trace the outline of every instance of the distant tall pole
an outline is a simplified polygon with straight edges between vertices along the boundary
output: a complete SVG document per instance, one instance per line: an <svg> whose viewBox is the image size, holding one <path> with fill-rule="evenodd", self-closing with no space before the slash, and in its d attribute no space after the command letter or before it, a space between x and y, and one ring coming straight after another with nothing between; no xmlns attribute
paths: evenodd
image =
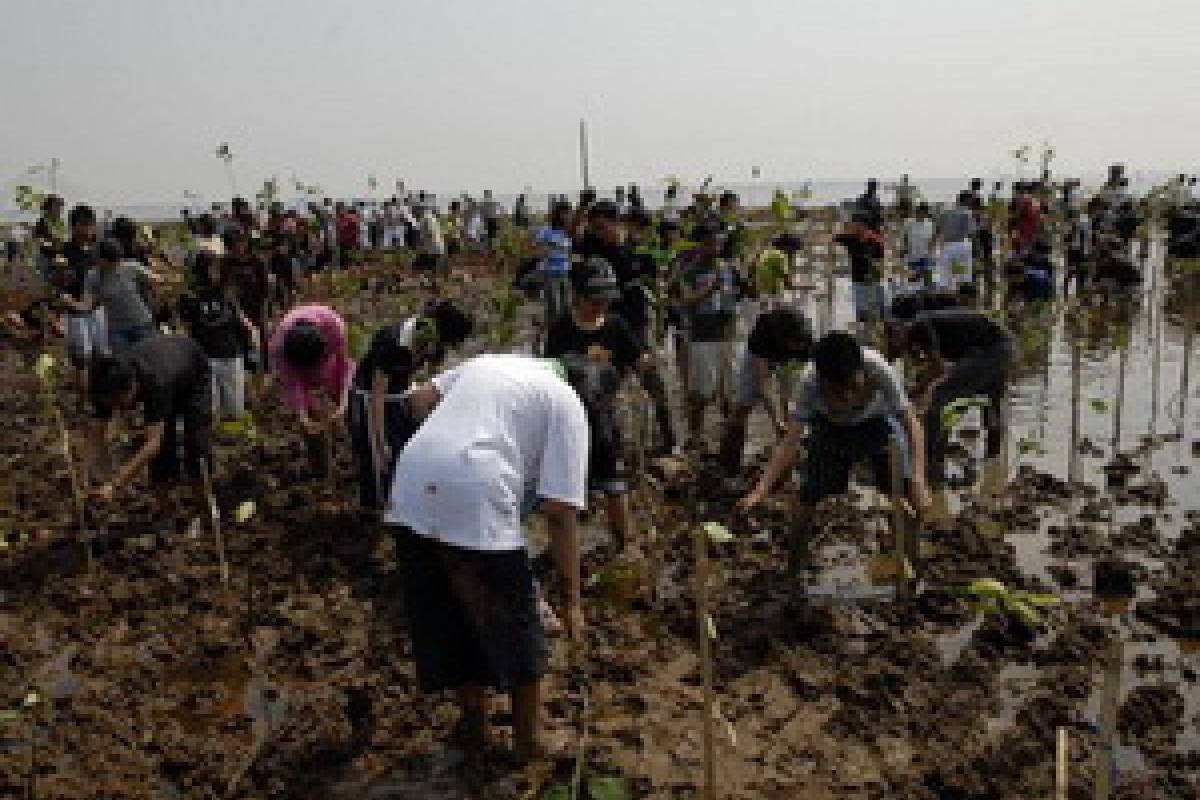
<svg viewBox="0 0 1200 800"><path fill-rule="evenodd" d="M51 193L57 194L57 174L60 163L58 157L53 157L50 162L49 176L50 188Z"/></svg>
<svg viewBox="0 0 1200 800"><path fill-rule="evenodd" d="M590 188L589 163L588 144L586 124L585 120L581 119L579 124L580 165L583 188Z"/></svg>

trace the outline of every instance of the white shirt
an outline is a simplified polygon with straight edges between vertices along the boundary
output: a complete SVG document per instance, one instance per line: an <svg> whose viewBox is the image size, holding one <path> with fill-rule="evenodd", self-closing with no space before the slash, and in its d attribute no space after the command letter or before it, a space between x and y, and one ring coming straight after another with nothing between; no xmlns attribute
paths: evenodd
<svg viewBox="0 0 1200 800"><path fill-rule="evenodd" d="M585 507L589 441L589 428L584 408L575 391L543 361L525 356L485 355L470 360L432 379L443 398L399 455L385 520L448 544L474 550L499 551L523 549L526 545L519 520L525 492L534 492L539 498L560 501L581 509Z"/></svg>
<svg viewBox="0 0 1200 800"><path fill-rule="evenodd" d="M421 215L420 234L421 249L424 254L439 255L444 255L446 250L440 222L435 212L427 208Z"/></svg>
<svg viewBox="0 0 1200 800"><path fill-rule="evenodd" d="M904 238L906 250L906 259L911 260L930 258L932 254L932 243L934 232L934 227L932 219L913 218L905 220L904 227Z"/></svg>

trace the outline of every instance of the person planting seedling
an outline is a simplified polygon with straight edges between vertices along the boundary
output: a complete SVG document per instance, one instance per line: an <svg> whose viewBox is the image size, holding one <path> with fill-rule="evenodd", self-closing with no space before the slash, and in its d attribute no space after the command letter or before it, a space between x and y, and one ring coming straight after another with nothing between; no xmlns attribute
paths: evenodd
<svg viewBox="0 0 1200 800"><path fill-rule="evenodd" d="M211 464L212 400L209 362L202 349L190 339L177 336L157 336L135 343L118 356L99 356L91 367L90 394L96 410L83 463L84 484L93 473L96 460L105 449L108 423L117 411L126 411L141 406L144 424L144 441L140 449L103 484L90 493L99 500L110 501L133 482L149 466L151 484L163 489L180 478L177 436L178 421L182 421L183 433L184 466L188 480L199 481L205 464Z"/></svg>
<svg viewBox="0 0 1200 800"><path fill-rule="evenodd" d="M720 453L721 463L730 473L736 473L741 467L749 415L754 406L760 402L765 406L772 423L781 435L786 431L785 408L775 408L767 393L767 383L774 369L782 364L792 361L807 362L810 357L813 340L811 324L799 311L783 308L766 312L759 315L748 338L746 349L736 369L733 387L733 405L725 424Z"/></svg>
<svg viewBox="0 0 1200 800"><path fill-rule="evenodd" d="M909 319L898 319L889 326L889 355L912 360L918 367L913 396L925 410L926 460L930 482L936 486L944 483L945 444L948 434L944 411L955 402L981 396L987 399L983 411L987 458L999 456L1004 430L1003 397L1015 364L1016 346L1013 335L1003 326L982 313L963 308L920 312Z"/></svg>
<svg viewBox="0 0 1200 800"><path fill-rule="evenodd" d="M610 303L618 294L618 282L609 264L601 258L590 258L576 269L572 275L574 301L571 314L561 318L547 332L545 355L550 358L575 355L612 365L622 377L632 369L651 376L647 383L660 388L662 404L665 408L666 390L654 369L653 358L620 315L608 313ZM614 435L601 442L593 442L588 474L590 487L605 494L610 533L622 549L631 546L630 516L627 497L628 487L623 442L614 423ZM618 382L611 386L613 395L605 398L604 409L613 413ZM666 436L671 436L667 417ZM665 425L660 417L660 428Z"/></svg>
<svg viewBox="0 0 1200 800"><path fill-rule="evenodd" d="M412 432L414 424L403 395L408 390L415 372L422 367L434 368L443 360L446 349L458 346L469 336L473 327L473 318L449 300L430 305L419 314L400 322L382 327L373 336L366 353L357 366L348 414L348 424L351 443L359 468L361 504L366 509L377 509L383 506L386 496L382 489L390 484L393 461Z"/></svg>
<svg viewBox="0 0 1200 800"><path fill-rule="evenodd" d="M398 526L396 538L418 678L424 691L455 689L462 711L461 730L472 745L481 750L488 742L486 687L494 687L510 694L516 755L524 761L539 753L540 682L547 663L534 579L520 522L522 514L538 506L550 525L552 553L563 581L564 597L561 617L572 640L583 637L577 528L577 512L585 507L588 463L590 409L617 379L611 366L583 361L569 364L509 355L486 355L472 359L414 389L409 398L415 416L424 420L397 460L386 522Z"/></svg>
<svg viewBox="0 0 1200 800"><path fill-rule="evenodd" d="M896 373L879 352L862 346L847 332L833 331L818 341L813 350L814 369L803 380L796 397L791 423L782 439L776 444L756 486L738 502L741 510L751 510L765 499L792 464L808 428L805 474L801 478L799 524L801 538L794 543L794 551L801 562L805 557L812 506L825 497L846 492L852 465L863 458L871 463L877 488L890 492L891 482L889 442L896 441L909 500L919 513L932 502L925 476L925 451L923 427Z"/></svg>
<svg viewBox="0 0 1200 800"><path fill-rule="evenodd" d="M223 236L225 255L221 265L221 277L223 286L227 287L257 331L263 332L267 330L268 318L267 308L272 284L272 277L265 262L251 251L248 234L239 226L232 226ZM257 401L264 389L266 365L261 340L258 347L252 347L248 339L244 339L243 344L246 349L245 367L254 377L254 396Z"/></svg>
<svg viewBox="0 0 1200 800"><path fill-rule="evenodd" d="M308 454L314 477L325 475L332 466L330 462L330 438L346 416L349 384L354 371L354 363L349 354L345 323L337 313L324 305L304 305L287 312L276 328L269 343L269 357L286 405L295 411Z"/></svg>
<svg viewBox="0 0 1200 800"><path fill-rule="evenodd" d="M193 261L193 290L180 299L179 316L187 326L192 338L201 346L209 360L213 378L215 406L218 419L233 421L241 419L245 412L245 378L244 359L246 351L243 341L248 339L253 349L257 351L260 333L244 312L230 289L221 280L220 259L209 251L199 251Z"/></svg>

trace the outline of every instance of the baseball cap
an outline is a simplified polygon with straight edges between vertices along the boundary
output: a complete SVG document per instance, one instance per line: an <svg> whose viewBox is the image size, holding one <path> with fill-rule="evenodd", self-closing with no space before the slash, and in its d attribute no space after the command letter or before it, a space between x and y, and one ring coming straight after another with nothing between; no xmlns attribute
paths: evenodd
<svg viewBox="0 0 1200 800"><path fill-rule="evenodd" d="M598 257L590 257L572 271L572 284L576 296L586 298L606 298L612 300L618 299L620 295L618 283L611 265L606 259Z"/></svg>

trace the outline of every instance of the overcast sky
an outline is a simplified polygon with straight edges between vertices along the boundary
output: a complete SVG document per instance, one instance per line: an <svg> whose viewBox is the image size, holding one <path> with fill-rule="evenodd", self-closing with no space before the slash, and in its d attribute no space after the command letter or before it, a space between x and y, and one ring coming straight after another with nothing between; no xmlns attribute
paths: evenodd
<svg viewBox="0 0 1200 800"><path fill-rule="evenodd" d="M1195 0L693 0L287 0L5 0L0 40L0 182L7 196L23 169L57 156L65 185L100 202L174 201L187 189L209 196L229 194L226 176L213 151L222 140L230 143L240 190L252 194L271 173L319 184L329 193L365 193L368 174L443 191L572 189L578 183L577 124L586 117L592 138L592 181L603 187L632 179L648 183L669 174L737 182L759 164L763 180L960 175L1011 170L1014 146L1053 141L1061 170L1094 172L1117 160L1136 170L1196 170L1200 145L1200 3Z"/></svg>

